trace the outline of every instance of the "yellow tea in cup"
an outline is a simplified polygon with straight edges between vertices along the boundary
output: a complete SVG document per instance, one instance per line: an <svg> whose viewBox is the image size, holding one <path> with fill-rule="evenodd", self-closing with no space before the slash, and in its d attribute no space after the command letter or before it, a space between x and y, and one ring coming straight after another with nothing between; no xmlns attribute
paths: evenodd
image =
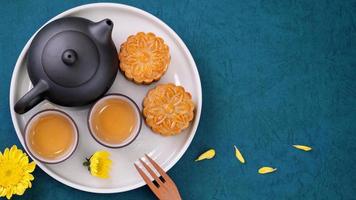
<svg viewBox="0 0 356 200"><path fill-rule="evenodd" d="M78 138L78 134L77 129L74 123L71 118L64 113L59 111L51 110L41 112L34 116L29 122L26 129L26 145L32 154L38 159L44 162L51 163L56 163L64 160L71 155L75 148L77 143Z"/></svg>
<svg viewBox="0 0 356 200"><path fill-rule="evenodd" d="M140 117L139 111L137 106L132 100L125 96L116 94L114 95L109 95L98 101L93 107L89 115L89 128L94 138L100 143L106 146L111 147L121 147L126 145L130 143L135 138L138 133L141 126Z"/></svg>

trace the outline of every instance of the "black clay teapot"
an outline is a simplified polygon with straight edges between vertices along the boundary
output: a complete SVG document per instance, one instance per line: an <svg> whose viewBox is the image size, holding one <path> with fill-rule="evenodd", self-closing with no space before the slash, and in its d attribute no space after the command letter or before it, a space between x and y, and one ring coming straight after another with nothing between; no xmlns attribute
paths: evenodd
<svg viewBox="0 0 356 200"><path fill-rule="evenodd" d="M119 61L118 62L117 52L111 36L113 24L108 18L96 23L86 19L77 17L66 17L51 22L42 28L34 38L29 48L27 59L27 67L29 76L34 87L17 102L14 109L17 113L21 114L26 112L45 99L57 104L64 106L82 106L91 103L101 97L111 86L117 74Z"/></svg>

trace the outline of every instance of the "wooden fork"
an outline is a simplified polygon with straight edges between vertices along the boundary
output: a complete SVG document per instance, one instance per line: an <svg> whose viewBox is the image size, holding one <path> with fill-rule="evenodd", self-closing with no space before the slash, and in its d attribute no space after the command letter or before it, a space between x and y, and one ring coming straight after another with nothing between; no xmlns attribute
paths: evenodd
<svg viewBox="0 0 356 200"><path fill-rule="evenodd" d="M141 159L139 159L142 164L147 171L151 176L154 179L155 183L150 180L150 179L140 167L138 167L136 163L134 164L137 170L149 187L157 197L158 199L163 200L181 200L180 194L175 184L172 180L157 163L146 154L145 155L146 157L153 166L157 171L159 173L160 177L158 177L154 171Z"/></svg>

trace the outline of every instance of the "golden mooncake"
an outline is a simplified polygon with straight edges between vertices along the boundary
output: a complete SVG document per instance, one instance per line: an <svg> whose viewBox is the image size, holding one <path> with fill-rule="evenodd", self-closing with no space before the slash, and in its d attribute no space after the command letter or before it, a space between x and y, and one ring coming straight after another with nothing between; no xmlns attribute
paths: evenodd
<svg viewBox="0 0 356 200"><path fill-rule="evenodd" d="M159 37L152 33L146 33L140 32L135 35L129 36L126 42L122 44L119 52L120 68L121 70L128 79L132 80L136 83L141 84L149 84L153 82L159 80L166 71L170 62L170 58L169 47L165 44L163 39Z"/></svg>
<svg viewBox="0 0 356 200"><path fill-rule="evenodd" d="M188 127L194 116L194 104L190 93L186 92L182 86L177 86L173 84L169 83L170 84L162 84L149 91L144 99L143 104L143 114L145 118L146 123L153 131L162 135L174 135L180 133L184 129Z"/></svg>

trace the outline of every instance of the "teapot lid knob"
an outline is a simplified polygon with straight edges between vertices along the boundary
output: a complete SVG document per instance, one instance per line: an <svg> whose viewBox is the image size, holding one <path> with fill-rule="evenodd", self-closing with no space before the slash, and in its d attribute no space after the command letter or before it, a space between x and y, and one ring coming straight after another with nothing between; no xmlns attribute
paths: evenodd
<svg viewBox="0 0 356 200"><path fill-rule="evenodd" d="M69 50L65 50L62 55L62 60L66 65L70 66L74 64L76 62L77 58L77 53L72 49L67 49Z"/></svg>

